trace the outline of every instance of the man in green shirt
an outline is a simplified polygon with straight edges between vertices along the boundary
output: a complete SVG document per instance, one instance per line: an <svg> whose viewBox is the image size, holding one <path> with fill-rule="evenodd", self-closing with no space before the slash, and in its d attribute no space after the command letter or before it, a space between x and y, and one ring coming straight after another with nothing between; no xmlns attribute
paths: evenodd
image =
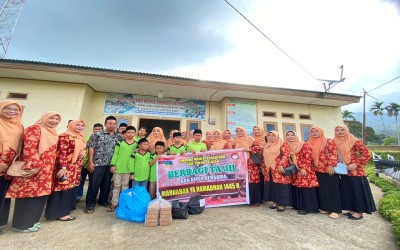
<svg viewBox="0 0 400 250"><path fill-rule="evenodd" d="M111 162L110 167L110 171L113 175L114 184L112 194L112 201L110 206L107 211L110 212L114 212L116 207L118 206L120 192L121 192L127 189L129 185L130 175L133 174L133 168L129 165L130 157L134 152L136 150L137 144L134 139L136 132L136 128L133 126L128 126L125 131L125 139L117 143L114 149L114 153Z"/></svg>
<svg viewBox="0 0 400 250"><path fill-rule="evenodd" d="M186 147L186 151L191 153L194 154L200 152L205 152L207 151L207 147L206 144L201 141L202 136L202 132L200 129L196 129L195 131L194 129L193 136L194 140L188 143Z"/></svg>
<svg viewBox="0 0 400 250"><path fill-rule="evenodd" d="M149 146L149 141L145 138L143 138L139 140L137 144L139 149L131 155L129 163L131 169L133 169L133 173L131 177L133 179L132 183L133 187L138 186L142 186L147 188L147 186L149 178L150 167L150 163L152 159L151 154L148 150Z"/></svg>

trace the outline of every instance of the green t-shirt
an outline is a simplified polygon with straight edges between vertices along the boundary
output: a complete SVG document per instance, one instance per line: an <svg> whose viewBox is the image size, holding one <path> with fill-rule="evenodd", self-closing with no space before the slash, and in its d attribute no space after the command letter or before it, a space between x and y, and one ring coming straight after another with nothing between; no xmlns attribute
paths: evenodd
<svg viewBox="0 0 400 250"><path fill-rule="evenodd" d="M171 154L169 153L173 152L179 155L182 151L186 151L186 147L183 145L182 145L178 148L174 145L170 145L172 146L169 146L167 150L167 154Z"/></svg>
<svg viewBox="0 0 400 250"><path fill-rule="evenodd" d="M87 168L88 164L88 148L86 148L86 154L83 160L83 168ZM90 136L86 137L86 142L88 142L90 138Z"/></svg>
<svg viewBox="0 0 400 250"><path fill-rule="evenodd" d="M114 153L110 165L112 165L116 167L116 173L126 174L129 173L133 173L133 170L129 164L130 157L137 147L137 143L134 141L133 143L129 144L124 140L125 141L118 142L116 145L114 149Z"/></svg>
<svg viewBox="0 0 400 250"><path fill-rule="evenodd" d="M195 150L196 153L201 151L203 148L206 152L207 151L207 147L205 143L201 142L198 143L193 140L194 141L189 142L186 147L186 151L189 152L193 150Z"/></svg>
<svg viewBox="0 0 400 250"><path fill-rule="evenodd" d="M147 138L145 136L143 137L135 136L134 140L137 142L141 139L143 138Z"/></svg>
<svg viewBox="0 0 400 250"><path fill-rule="evenodd" d="M155 162L150 168L150 176L149 181L152 182L156 182L157 180L157 162ZM157 154L152 154L151 157L150 161L151 161L158 158Z"/></svg>
<svg viewBox="0 0 400 250"><path fill-rule="evenodd" d="M133 178L137 181L142 181L149 180L150 168L149 164L152 159L151 160L151 155L153 155L149 152L144 153L146 154L142 154L138 152L134 152L131 156L129 161L130 169L133 169L133 171L135 178Z"/></svg>

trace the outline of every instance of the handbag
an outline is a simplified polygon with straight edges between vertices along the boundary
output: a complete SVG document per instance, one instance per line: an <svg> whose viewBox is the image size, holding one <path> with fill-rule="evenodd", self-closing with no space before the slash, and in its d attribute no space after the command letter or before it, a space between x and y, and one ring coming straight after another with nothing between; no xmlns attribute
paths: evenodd
<svg viewBox="0 0 400 250"><path fill-rule="evenodd" d="M298 169L296 165L295 164L291 164L287 166L284 169L284 174L282 175L286 176L290 176L296 174L298 171Z"/></svg>
<svg viewBox="0 0 400 250"><path fill-rule="evenodd" d="M283 175L286 176L290 176L296 174L298 171L298 169L296 165L292 163L290 164L284 168L283 167L284 172ZM282 160L282 152L280 149L280 157ZM292 159L290 155L290 162L292 162Z"/></svg>
<svg viewBox="0 0 400 250"><path fill-rule="evenodd" d="M258 153L252 154L254 153L250 153L253 164L259 167L262 165L261 155Z"/></svg>
<svg viewBox="0 0 400 250"><path fill-rule="evenodd" d="M23 143L23 137L21 137L21 140L20 140L18 152L16 156L13 160L12 164L10 166L7 171L7 175L17 177L22 176L24 171L22 169L25 163L25 161L21 161L20 159L22 151Z"/></svg>
<svg viewBox="0 0 400 250"><path fill-rule="evenodd" d="M348 174L348 170L346 164L342 163L344 162L338 161L336 167L333 168L335 173L335 174L346 175Z"/></svg>

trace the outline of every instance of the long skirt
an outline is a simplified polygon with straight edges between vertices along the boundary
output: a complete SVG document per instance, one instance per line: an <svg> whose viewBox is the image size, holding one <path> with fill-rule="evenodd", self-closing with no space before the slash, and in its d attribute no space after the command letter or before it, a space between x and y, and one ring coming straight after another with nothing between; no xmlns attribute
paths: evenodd
<svg viewBox="0 0 400 250"><path fill-rule="evenodd" d="M317 197L316 193L315 188L302 188L294 186L292 186L293 207L293 208L297 210L301 210L305 211L309 213L319 213Z"/></svg>
<svg viewBox="0 0 400 250"><path fill-rule="evenodd" d="M316 188L319 209L323 211L329 212L342 213L342 203L341 199L340 180L339 175L335 174L331 176L329 174L316 172L316 174L320 187Z"/></svg>
<svg viewBox="0 0 400 250"><path fill-rule="evenodd" d="M264 193L263 200L267 202L269 201L276 202L276 187L274 182L273 184L272 174L270 170L269 177L269 181L264 181Z"/></svg>
<svg viewBox="0 0 400 250"><path fill-rule="evenodd" d="M0 226L6 225L8 222L10 207L11 199L7 198L5 198L6 193L11 182L11 180L8 180L4 179L4 176L0 176Z"/></svg>
<svg viewBox="0 0 400 250"><path fill-rule="evenodd" d="M249 194L250 202L251 206L253 204L261 203L262 200L261 197L260 183L249 183Z"/></svg>
<svg viewBox="0 0 400 250"><path fill-rule="evenodd" d="M14 211L12 223L12 227L16 229L23 230L33 227L35 223L39 221L45 206L48 196L48 195L44 196L28 198L16 198L15 201Z"/></svg>
<svg viewBox="0 0 400 250"><path fill-rule="evenodd" d="M59 191L52 193L49 197L46 208L45 214L45 218L48 220L55 220L61 217L66 216L70 214L70 211L72 211L76 209L76 200L77 188L73 188L63 191Z"/></svg>
<svg viewBox="0 0 400 250"><path fill-rule="evenodd" d="M292 206L292 197L291 186L292 185L288 184L272 183L274 192L275 190L276 200L276 204L279 206Z"/></svg>
<svg viewBox="0 0 400 250"><path fill-rule="evenodd" d="M367 177L363 176L346 176L342 175L340 180L340 184L342 200L342 209L352 211L359 213L365 213L370 214L373 212L377 211Z"/></svg>

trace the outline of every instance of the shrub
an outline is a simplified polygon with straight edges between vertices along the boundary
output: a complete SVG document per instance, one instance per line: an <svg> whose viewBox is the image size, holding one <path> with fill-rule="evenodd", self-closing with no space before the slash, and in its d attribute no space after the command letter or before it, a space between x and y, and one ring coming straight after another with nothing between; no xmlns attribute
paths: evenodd
<svg viewBox="0 0 400 250"><path fill-rule="evenodd" d="M375 174L374 167L368 166L366 170L368 176L370 181L380 187L384 193L384 195L379 202L378 209L381 214L391 222L398 247L400 248L400 189L388 181L382 178L376 176Z"/></svg>

